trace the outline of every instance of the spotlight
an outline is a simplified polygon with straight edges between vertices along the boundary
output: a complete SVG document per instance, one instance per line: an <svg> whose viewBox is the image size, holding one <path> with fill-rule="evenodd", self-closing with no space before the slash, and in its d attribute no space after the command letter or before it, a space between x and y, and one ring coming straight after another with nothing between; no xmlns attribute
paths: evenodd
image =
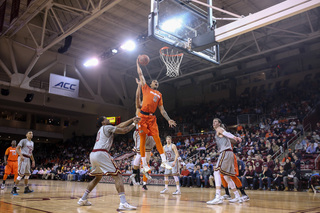
<svg viewBox="0 0 320 213"><path fill-rule="evenodd" d="M27 102L31 102L33 100L34 94L32 93L28 93L25 98L24 101Z"/></svg>
<svg viewBox="0 0 320 213"><path fill-rule="evenodd" d="M1 92L1 94L4 96L8 96L10 92L9 89L3 89L2 87Z"/></svg>
<svg viewBox="0 0 320 213"><path fill-rule="evenodd" d="M83 64L85 67L97 66L99 64L99 60L97 58L93 58L88 60Z"/></svg>
<svg viewBox="0 0 320 213"><path fill-rule="evenodd" d="M180 28L181 28L182 22L182 20L180 19L173 18L175 19L171 19L163 23L161 26L162 29L169 32L173 32Z"/></svg>
<svg viewBox="0 0 320 213"><path fill-rule="evenodd" d="M112 49L112 53L114 54L118 53L118 50L116 49Z"/></svg>
<svg viewBox="0 0 320 213"><path fill-rule="evenodd" d="M121 46L122 49L130 51L134 50L136 46L135 42L131 40L130 40L126 42Z"/></svg>

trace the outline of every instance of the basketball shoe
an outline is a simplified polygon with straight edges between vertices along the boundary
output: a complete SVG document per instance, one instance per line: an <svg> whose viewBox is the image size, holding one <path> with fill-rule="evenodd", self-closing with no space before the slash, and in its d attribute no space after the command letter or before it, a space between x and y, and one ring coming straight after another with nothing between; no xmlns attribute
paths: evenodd
<svg viewBox="0 0 320 213"><path fill-rule="evenodd" d="M121 203L119 204L119 208L117 209L118 211L121 210L135 210L138 208L136 207L131 205L127 202L123 203Z"/></svg>
<svg viewBox="0 0 320 213"><path fill-rule="evenodd" d="M175 195L181 195L181 191L180 190L177 190L171 194Z"/></svg>
<svg viewBox="0 0 320 213"><path fill-rule="evenodd" d="M249 201L250 200L249 196L245 195L240 198L244 201L243 202Z"/></svg>
<svg viewBox="0 0 320 213"><path fill-rule="evenodd" d="M169 189L165 188L160 192L160 194L164 194L165 193L169 191L167 190Z"/></svg>
<svg viewBox="0 0 320 213"><path fill-rule="evenodd" d="M231 200L232 199L230 195L229 195L226 194L221 197L225 200Z"/></svg>
<svg viewBox="0 0 320 213"><path fill-rule="evenodd" d="M1 187L2 190L5 189L5 184L2 184Z"/></svg>
<svg viewBox="0 0 320 213"><path fill-rule="evenodd" d="M130 176L130 180L132 181L133 185L137 185L137 181L136 183L135 176L137 175L133 174L131 175Z"/></svg>
<svg viewBox="0 0 320 213"><path fill-rule="evenodd" d="M161 166L162 167L166 169L171 170L172 168L168 163L167 161L162 161Z"/></svg>
<svg viewBox="0 0 320 213"><path fill-rule="evenodd" d="M35 191L31 190L30 190L28 186L26 186L24 191L25 195L27 193L31 193Z"/></svg>
<svg viewBox="0 0 320 213"><path fill-rule="evenodd" d="M145 167L144 165L141 171L143 174L144 172L144 174L149 172L150 170L150 168L147 164Z"/></svg>
<svg viewBox="0 0 320 213"><path fill-rule="evenodd" d="M11 194L15 195L19 195L16 190L16 187L13 187L11 193Z"/></svg>
<svg viewBox="0 0 320 213"><path fill-rule="evenodd" d="M147 186L145 185L143 185L142 188L144 191L148 190Z"/></svg>
<svg viewBox="0 0 320 213"><path fill-rule="evenodd" d="M86 199L87 200L83 200L81 197L78 202L77 201L78 205L83 206L91 206L92 205L91 202L90 202Z"/></svg>
<svg viewBox="0 0 320 213"><path fill-rule="evenodd" d="M229 200L230 203L234 203L239 202L237 203L242 203L243 201L241 197L236 197L233 199Z"/></svg>
<svg viewBox="0 0 320 213"><path fill-rule="evenodd" d="M213 200L206 202L206 203L210 205L215 205L223 203L223 198L220 196L215 197Z"/></svg>

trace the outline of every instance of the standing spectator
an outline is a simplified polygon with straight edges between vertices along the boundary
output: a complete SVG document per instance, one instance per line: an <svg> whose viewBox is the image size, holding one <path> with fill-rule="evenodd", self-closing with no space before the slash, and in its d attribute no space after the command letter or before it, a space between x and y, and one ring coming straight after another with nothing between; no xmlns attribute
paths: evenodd
<svg viewBox="0 0 320 213"><path fill-rule="evenodd" d="M271 188L271 183L273 179L272 173L270 169L269 169L267 164L266 163L263 167L263 171L260 176L259 181L259 189L262 190L263 184L263 183L267 182L267 187L270 192Z"/></svg>
<svg viewBox="0 0 320 213"><path fill-rule="evenodd" d="M301 163L297 155L294 155L293 159L294 157L294 163L297 169L300 170L301 168Z"/></svg>
<svg viewBox="0 0 320 213"><path fill-rule="evenodd" d="M275 164L273 160L272 161L272 157L273 156L269 155L267 157L267 163L268 167L271 171L273 173L274 172Z"/></svg>

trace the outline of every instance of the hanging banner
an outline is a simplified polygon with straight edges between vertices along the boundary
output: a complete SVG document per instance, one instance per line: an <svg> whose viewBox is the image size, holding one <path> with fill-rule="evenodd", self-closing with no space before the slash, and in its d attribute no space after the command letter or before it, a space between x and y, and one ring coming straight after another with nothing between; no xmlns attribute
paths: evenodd
<svg viewBox="0 0 320 213"><path fill-rule="evenodd" d="M50 74L50 80L49 89L49 93L65 96L70 97L76 98L78 97L79 89L79 81L80 80L67 77L54 74Z"/></svg>

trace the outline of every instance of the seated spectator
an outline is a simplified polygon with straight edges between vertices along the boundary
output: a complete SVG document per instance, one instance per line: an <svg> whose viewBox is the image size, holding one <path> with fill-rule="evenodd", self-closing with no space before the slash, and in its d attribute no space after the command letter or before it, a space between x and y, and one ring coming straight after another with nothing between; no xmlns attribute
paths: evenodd
<svg viewBox="0 0 320 213"><path fill-rule="evenodd" d="M273 156L269 155L267 157L267 163L268 167L271 171L273 173L275 166L275 164L273 160L272 161L272 157Z"/></svg>
<svg viewBox="0 0 320 213"><path fill-rule="evenodd" d="M239 156L236 156L238 167L239 172L239 176L242 176L245 171L246 166L245 165L243 161L241 160Z"/></svg>
<svg viewBox="0 0 320 213"><path fill-rule="evenodd" d="M78 171L77 181L84 181L85 175L85 173L86 175L88 171L86 167L87 166L83 166L83 168ZM131 174L132 172L131 166L130 165L131 173L127 173L127 174Z"/></svg>
<svg viewBox="0 0 320 213"><path fill-rule="evenodd" d="M293 180L294 182L294 191L297 191L298 190L298 186L300 178L300 170L297 169L294 163L291 163L292 167L287 174L289 175L285 176L283 182L284 182L285 190L286 191L290 190L288 188L288 181Z"/></svg>
<svg viewBox="0 0 320 213"><path fill-rule="evenodd" d="M290 162L292 159L287 152L287 154L286 154L285 155L285 156L282 160L283 163L287 162L286 161L287 158Z"/></svg>
<svg viewBox="0 0 320 213"><path fill-rule="evenodd" d="M207 188L209 188L209 182L210 170L208 170L208 168L205 164L203 167L203 170L200 175L200 179L205 181L205 185L203 185Z"/></svg>
<svg viewBox="0 0 320 213"><path fill-rule="evenodd" d="M264 164L263 168L263 172L260 174L259 183L259 189L262 190L263 186L264 183L267 182L267 188L270 192L271 190L271 183L273 179L273 176L271 170L269 169L267 164Z"/></svg>
<svg viewBox="0 0 320 213"><path fill-rule="evenodd" d="M194 169L192 173L192 185L195 186L200 187L201 185L200 178L201 170L200 172L200 167L199 165L195 167L194 168Z"/></svg>
<svg viewBox="0 0 320 213"><path fill-rule="evenodd" d="M207 159L202 160L205 162L202 164L202 168L204 168L205 165L208 169L209 166L209 162L208 164Z"/></svg>
<svg viewBox="0 0 320 213"><path fill-rule="evenodd" d="M284 165L284 170L288 173L291 168L291 161L287 158Z"/></svg>
<svg viewBox="0 0 320 213"><path fill-rule="evenodd" d="M295 150L296 150L300 151L303 150L303 146L301 142L299 140L295 146Z"/></svg>
<svg viewBox="0 0 320 213"><path fill-rule="evenodd" d="M37 174L39 171L37 166L33 171L31 177L32 178L37 178Z"/></svg>
<svg viewBox="0 0 320 213"><path fill-rule="evenodd" d="M37 174L38 175L38 179L43 176L44 172L43 168L40 168L40 169Z"/></svg>
<svg viewBox="0 0 320 213"><path fill-rule="evenodd" d="M191 186L190 184L192 180L192 177L190 176L190 172L185 165L184 167L183 165L183 168L180 175L180 183L182 187L188 186L187 187Z"/></svg>
<svg viewBox="0 0 320 213"><path fill-rule="evenodd" d="M280 169L276 175L276 177L274 181L274 184L277 190L279 190L280 189L281 191L283 179L287 174L282 165L281 167L280 165Z"/></svg>
<svg viewBox="0 0 320 213"><path fill-rule="evenodd" d="M304 138L301 142L302 145L304 150L306 150L307 147L309 143L309 139L308 141L307 137L304 137Z"/></svg>
<svg viewBox="0 0 320 213"><path fill-rule="evenodd" d="M192 173L194 169L195 166L191 159L190 159L186 166L190 173Z"/></svg>
<svg viewBox="0 0 320 213"><path fill-rule="evenodd" d="M255 173L254 172L253 167L251 164L248 168L247 166L243 176L241 178L242 183L243 187L253 189L253 181Z"/></svg>
<svg viewBox="0 0 320 213"><path fill-rule="evenodd" d="M314 143L310 143L306 150L306 154L307 153L313 154L316 153L316 148L314 147Z"/></svg>

